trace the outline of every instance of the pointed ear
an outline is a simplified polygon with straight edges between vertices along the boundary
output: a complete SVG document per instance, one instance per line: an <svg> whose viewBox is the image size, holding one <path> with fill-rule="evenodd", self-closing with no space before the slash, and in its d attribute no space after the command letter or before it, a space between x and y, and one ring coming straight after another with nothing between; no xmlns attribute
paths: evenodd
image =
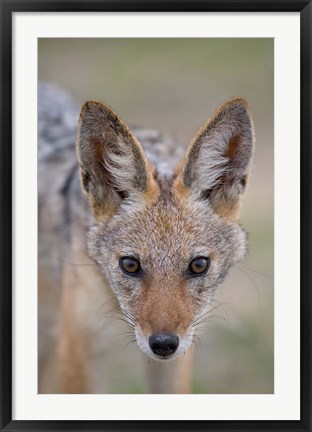
<svg viewBox="0 0 312 432"><path fill-rule="evenodd" d="M245 189L254 149L254 136L253 121L245 100L240 98L236 98L228 101L218 108L213 115L199 131L190 145L186 153L184 164L180 173L180 178L184 186L189 189L197 199L208 200L215 211L221 216L236 219L238 215L240 199Z"/></svg>
<svg viewBox="0 0 312 432"><path fill-rule="evenodd" d="M153 180L148 164L141 146L129 128L108 106L96 101L88 101L83 106L80 113L80 118L78 127L77 154L80 167L81 181L83 192L87 197L96 217L109 217L115 212L122 201L126 198L136 200L150 187Z"/></svg>

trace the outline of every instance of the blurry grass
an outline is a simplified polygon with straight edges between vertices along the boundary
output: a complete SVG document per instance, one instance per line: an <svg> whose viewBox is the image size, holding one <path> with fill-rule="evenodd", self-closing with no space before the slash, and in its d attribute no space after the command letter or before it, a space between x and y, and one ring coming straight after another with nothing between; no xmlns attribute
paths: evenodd
<svg viewBox="0 0 312 432"><path fill-rule="evenodd" d="M100 99L112 106L130 123L141 123L147 126L160 127L167 131L172 131L181 139L185 139L185 132L194 133L213 108L227 98L233 96L241 96L256 102L253 107L259 115L271 116L273 112L273 94L264 90L273 87L273 39L234 39L221 39L39 39L39 58L38 71L39 79L50 80L71 91L81 101L94 98ZM186 130L185 121L191 128ZM189 141L193 136L188 136Z"/></svg>
<svg viewBox="0 0 312 432"><path fill-rule="evenodd" d="M254 119L256 134L256 151L249 189L242 210L241 224L249 234L249 252L245 262L235 267L217 293L217 300L225 304L216 312L220 317L209 323L195 352L193 393L270 393L274 391L274 349L274 312L274 236L273 215L274 195L273 172L274 166L273 125L274 39L38 39L38 75L40 80L55 82L73 94L80 104L87 99L99 99L111 105L128 123L156 128L173 133L184 146L192 139L196 131L218 105L228 98L238 96L246 98L250 105ZM109 393L143 393L145 388L144 381L144 367L147 360L132 343L124 350L126 342L116 338L111 350L112 354L109 360Z"/></svg>
<svg viewBox="0 0 312 432"><path fill-rule="evenodd" d="M195 377L193 389L193 393L270 393L274 392L273 383L273 357L269 349L263 345L266 335L251 319L245 325L243 331L238 332L231 329L220 328L215 330L213 337L216 342L210 346L217 352L218 356L214 355L215 361L207 361L210 370L203 381L202 372L200 377ZM220 371L220 363L224 371ZM223 344L217 344L220 339ZM206 366L202 365L203 370ZM215 369L214 365L218 365ZM215 345L217 345L217 351Z"/></svg>

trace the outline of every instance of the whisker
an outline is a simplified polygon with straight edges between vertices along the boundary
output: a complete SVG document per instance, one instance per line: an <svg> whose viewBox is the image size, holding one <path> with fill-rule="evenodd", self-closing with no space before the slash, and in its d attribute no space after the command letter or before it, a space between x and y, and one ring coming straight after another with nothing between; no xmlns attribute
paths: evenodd
<svg viewBox="0 0 312 432"><path fill-rule="evenodd" d="M233 303L229 302L230 301L224 302L223 302L219 300L216 298L215 298L211 301L220 305L223 309L221 309L226 315L228 320L227 309L229 309L237 315L238 315L238 313L236 309L234 308Z"/></svg>
<svg viewBox="0 0 312 432"><path fill-rule="evenodd" d="M130 340L129 340L125 346L124 345L123 352L124 352L127 347L131 344L137 341L135 340L137 339L132 339Z"/></svg>
<svg viewBox="0 0 312 432"><path fill-rule="evenodd" d="M260 314L262 314L263 308L262 302L262 298L258 286L252 277L248 272L248 271L243 269L238 266L235 266L234 269L236 269L243 273L249 280L254 288L256 292L257 298L258 307L260 312Z"/></svg>
<svg viewBox="0 0 312 432"><path fill-rule="evenodd" d="M244 269L249 270L263 277L273 280L273 277L269 275L259 271L251 267L244 264L245 265L241 264L240 265L236 265L236 268L246 268Z"/></svg>
<svg viewBox="0 0 312 432"><path fill-rule="evenodd" d="M193 321L193 326L195 326L203 319L209 315L215 310L221 306L220 304L217 305L213 307L214 308L208 310L203 314L199 317Z"/></svg>
<svg viewBox="0 0 312 432"><path fill-rule="evenodd" d="M113 336L110 340L110 342L111 342L117 338L118 337L123 336L127 337L128 336L133 336L133 333L130 333L123 332L119 333Z"/></svg>

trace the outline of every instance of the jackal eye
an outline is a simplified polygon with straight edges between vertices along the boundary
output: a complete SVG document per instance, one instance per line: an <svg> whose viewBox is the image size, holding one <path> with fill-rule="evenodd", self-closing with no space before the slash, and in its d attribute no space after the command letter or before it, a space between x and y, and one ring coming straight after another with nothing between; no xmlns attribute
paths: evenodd
<svg viewBox="0 0 312 432"><path fill-rule="evenodd" d="M205 274L209 270L210 266L210 259L207 257L197 257L190 262L189 267L188 269L192 276L199 276Z"/></svg>
<svg viewBox="0 0 312 432"><path fill-rule="evenodd" d="M141 267L139 262L136 258L130 257L122 257L121 259L120 257L119 264L120 268L127 274L133 276L137 276L141 271Z"/></svg>

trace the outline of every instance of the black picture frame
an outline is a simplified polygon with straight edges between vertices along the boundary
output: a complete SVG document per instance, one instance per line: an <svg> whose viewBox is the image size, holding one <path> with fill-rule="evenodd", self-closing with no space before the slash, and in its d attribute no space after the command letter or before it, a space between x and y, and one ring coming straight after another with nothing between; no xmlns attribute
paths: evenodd
<svg viewBox="0 0 312 432"><path fill-rule="evenodd" d="M1 413L1 431L16 431L20 430L35 431L67 431L72 430L81 431L116 430L120 431L135 430L177 430L181 431L192 430L227 431L237 430L280 431L292 430L301 431L312 431L311 412L311 292L311 177L310 173L311 159L311 39L312 6L311 0L244 0L162 1L137 1L101 0L85 1L81 0L67 1L22 0L18 1L0 0L1 14L1 108L0 124L1 136L0 156L1 166L1 251L0 269L1 281L1 368L0 381ZM300 163L301 175L301 236L301 279L301 334L300 338L301 348L300 378L301 390L301 412L299 421L16 421L12 420L12 215L12 17L14 12L95 12L97 11L132 12L300 12L301 74L301 158Z"/></svg>

